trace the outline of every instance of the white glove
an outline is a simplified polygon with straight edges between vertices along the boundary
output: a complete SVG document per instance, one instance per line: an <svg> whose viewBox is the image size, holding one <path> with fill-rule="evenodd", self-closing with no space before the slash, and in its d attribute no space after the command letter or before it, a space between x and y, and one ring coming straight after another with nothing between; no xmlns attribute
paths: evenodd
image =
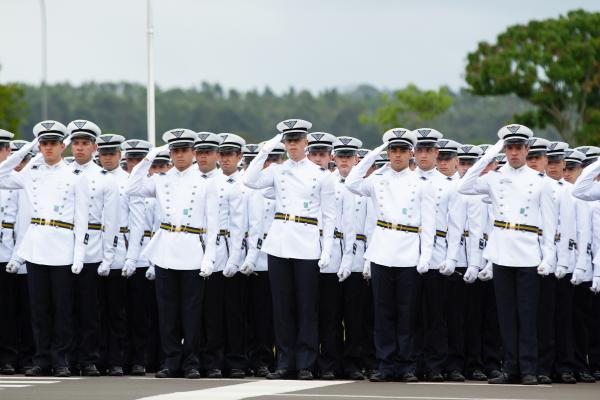
<svg viewBox="0 0 600 400"><path fill-rule="evenodd" d="M203 260L201 266L200 272L200 276L205 277L205 278L209 276L213 273L214 269L214 262L211 260Z"/></svg>
<svg viewBox="0 0 600 400"><path fill-rule="evenodd" d="M600 293L600 276L594 276L592 279L592 285L590 289L593 293L597 294Z"/></svg>
<svg viewBox="0 0 600 400"><path fill-rule="evenodd" d="M548 276L551 272L552 267L544 260L542 260L540 264L537 268L537 273L542 276Z"/></svg>
<svg viewBox="0 0 600 400"><path fill-rule="evenodd" d="M132 276L136 271L136 260L130 259L126 259L124 266L122 269L122 276L128 278Z"/></svg>
<svg viewBox="0 0 600 400"><path fill-rule="evenodd" d="M580 285L583 281L586 270L580 268L576 268L573 273L572 277L571 282L573 285Z"/></svg>
<svg viewBox="0 0 600 400"><path fill-rule="evenodd" d="M324 252L323 252L318 262L318 265L320 269L328 268L326 267L329 265L330 259L330 255Z"/></svg>
<svg viewBox="0 0 600 400"><path fill-rule="evenodd" d="M488 149L483 157L487 159L491 160L495 157L501 152L504 147L505 144L503 139L499 139L492 147Z"/></svg>
<svg viewBox="0 0 600 400"><path fill-rule="evenodd" d="M362 274L363 274L364 279L368 279L367 280L371 278L371 263L369 260L365 260Z"/></svg>
<svg viewBox="0 0 600 400"><path fill-rule="evenodd" d="M222 272L225 277L229 278L234 276L238 271L238 266L232 263L227 263L227 264L223 271Z"/></svg>
<svg viewBox="0 0 600 400"><path fill-rule="evenodd" d="M478 276L479 270L478 268L473 266L469 266L466 271L463 277L464 282L468 284L474 283Z"/></svg>
<svg viewBox="0 0 600 400"><path fill-rule="evenodd" d="M151 280L155 280L155 267L153 266L149 266L145 274L146 279Z"/></svg>
<svg viewBox="0 0 600 400"><path fill-rule="evenodd" d="M110 272L110 266L107 262L103 261L100 265L97 270L98 275L104 277L108 276Z"/></svg>
<svg viewBox="0 0 600 400"><path fill-rule="evenodd" d="M568 271L568 267L558 265L554 273L557 279L561 279L565 277Z"/></svg>
<svg viewBox="0 0 600 400"><path fill-rule="evenodd" d="M449 276L453 274L455 270L457 264L455 260L451 259L445 259L438 267L439 271L442 275Z"/></svg>
<svg viewBox="0 0 600 400"><path fill-rule="evenodd" d="M282 133L279 133L265 143L261 149L261 151L265 153L269 153L275 148L277 144L281 142L283 135Z"/></svg>
<svg viewBox="0 0 600 400"><path fill-rule="evenodd" d="M161 152L168 149L168 144L165 144L165 145L157 147L152 148L149 152L147 156L147 159L152 160Z"/></svg>
<svg viewBox="0 0 600 400"><path fill-rule="evenodd" d="M418 273L422 275L429 271L429 267L428 263L421 261L419 261L419 263L416 268Z"/></svg>
<svg viewBox="0 0 600 400"><path fill-rule="evenodd" d="M240 272L247 276L251 275L254 271L255 266L254 265L253 263L246 261L245 261L240 269Z"/></svg>
<svg viewBox="0 0 600 400"><path fill-rule="evenodd" d="M348 278L351 274L351 269L348 267L342 267L338 270L337 275L339 279L339 282L342 282Z"/></svg>
<svg viewBox="0 0 600 400"><path fill-rule="evenodd" d="M82 271L83 267L83 262L73 263L71 270L73 274L78 274Z"/></svg>
<svg viewBox="0 0 600 400"><path fill-rule="evenodd" d="M478 277L481 281L487 281L492 279L493 277L493 265L489 260L488 262L484 268L479 272Z"/></svg>
<svg viewBox="0 0 600 400"><path fill-rule="evenodd" d="M22 263L14 259L12 259L7 263L6 268L6 272L13 274L18 272L19 269L22 264Z"/></svg>

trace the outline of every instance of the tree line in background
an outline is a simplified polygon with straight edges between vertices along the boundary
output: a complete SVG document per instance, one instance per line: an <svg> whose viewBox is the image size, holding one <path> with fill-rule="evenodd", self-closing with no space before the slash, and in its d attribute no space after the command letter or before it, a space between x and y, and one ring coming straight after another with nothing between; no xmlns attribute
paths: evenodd
<svg viewBox="0 0 600 400"><path fill-rule="evenodd" d="M413 85L394 91L381 91L371 86L362 85L350 90L328 89L317 94L292 89L277 95L269 89L240 92L233 89L226 90L218 84L203 83L197 87L185 89L156 89L156 114L157 140L165 130L180 127L217 132L232 132L242 135L250 142L258 142L272 137L277 121L292 117L313 121L313 130L362 138L366 147L376 146L385 130L398 126L412 129L429 126L460 142L476 144L495 141L497 128L509 123L523 123L533 128L537 135L556 140L561 138L573 145L600 144L600 14L576 10L558 18L511 26L497 37L496 43L480 42L475 51L468 54L465 77L468 87L456 93L443 86L437 90L422 90ZM88 83L75 87L67 83L48 86L49 118L65 122L79 118L95 121L107 133L119 133L130 138L146 138L146 91L144 85L122 82L118 83ZM35 86L11 84L0 86L0 126L31 139L31 127L40 120L40 88Z"/></svg>

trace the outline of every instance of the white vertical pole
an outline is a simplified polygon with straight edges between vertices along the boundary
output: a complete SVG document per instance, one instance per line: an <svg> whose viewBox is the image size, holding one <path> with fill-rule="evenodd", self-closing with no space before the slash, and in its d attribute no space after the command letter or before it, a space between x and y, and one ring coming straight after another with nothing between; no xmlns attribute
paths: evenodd
<svg viewBox="0 0 600 400"><path fill-rule="evenodd" d="M147 129L148 141L154 145L156 144L155 135L155 89L154 66L154 32L152 6L152 0L147 0L147 55L148 69L147 92Z"/></svg>
<svg viewBox="0 0 600 400"><path fill-rule="evenodd" d="M41 65L42 69L41 84L41 116L43 120L48 119L48 107L47 84L47 24L46 13L45 0L40 0L41 31Z"/></svg>

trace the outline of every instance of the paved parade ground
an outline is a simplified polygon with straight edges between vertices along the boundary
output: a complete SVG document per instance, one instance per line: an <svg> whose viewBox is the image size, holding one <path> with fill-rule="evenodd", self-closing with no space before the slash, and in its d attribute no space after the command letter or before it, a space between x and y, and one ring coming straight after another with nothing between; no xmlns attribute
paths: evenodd
<svg viewBox="0 0 600 400"><path fill-rule="evenodd" d="M339 400L346 399L457 400L467 400L484 399L497 400L566 399L571 400L600 399L600 384L555 385L551 386L491 385L484 383L381 383L338 381L270 381L259 379L232 380L228 379L213 380L209 379L198 380L141 378L126 377L122 378L50 378L28 378L20 376L2 377L0 379L0 400L27 399L60 400L67 398L76 398L90 400L123 400L127 399L172 400L212 399L223 400L246 399L296 400L323 399Z"/></svg>

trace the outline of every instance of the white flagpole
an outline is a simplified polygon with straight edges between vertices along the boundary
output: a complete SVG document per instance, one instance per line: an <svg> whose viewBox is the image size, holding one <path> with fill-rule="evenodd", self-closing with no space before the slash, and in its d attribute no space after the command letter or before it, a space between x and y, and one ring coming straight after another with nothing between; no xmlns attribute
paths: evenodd
<svg viewBox="0 0 600 400"><path fill-rule="evenodd" d="M152 0L147 0L147 55L148 69L147 92L147 129L148 141L154 145L156 144L155 135L155 90L154 67L154 31L152 9Z"/></svg>

